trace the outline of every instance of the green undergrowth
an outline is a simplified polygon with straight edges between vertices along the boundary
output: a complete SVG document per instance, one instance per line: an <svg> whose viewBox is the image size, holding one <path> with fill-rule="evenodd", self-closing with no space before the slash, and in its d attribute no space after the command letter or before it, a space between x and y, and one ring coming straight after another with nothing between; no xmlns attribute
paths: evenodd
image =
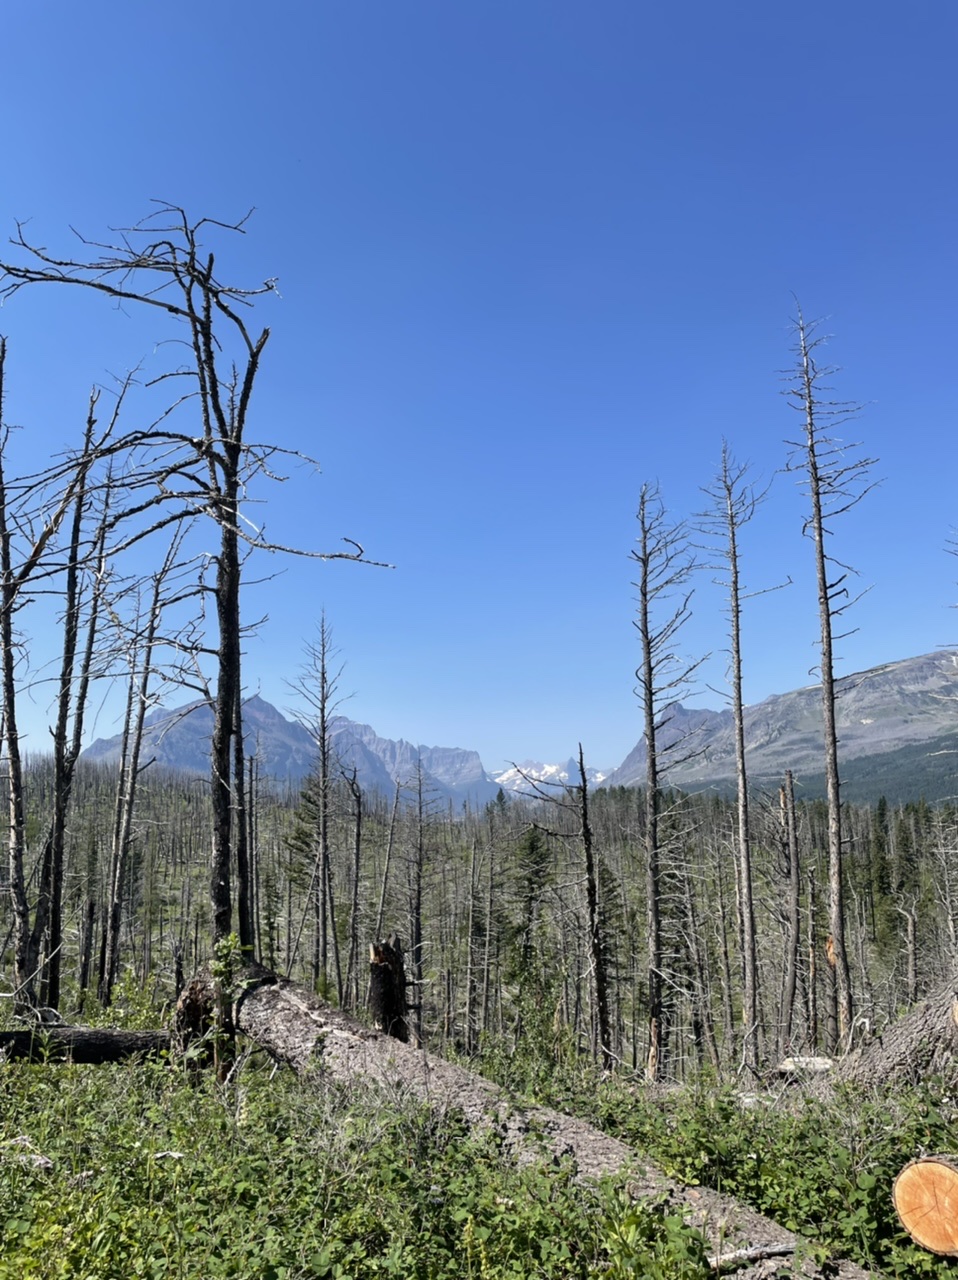
<svg viewBox="0 0 958 1280"><path fill-rule="evenodd" d="M551 1079L538 1062L528 1064L522 1051L506 1055L499 1046L491 1046L483 1065L496 1078L537 1101L580 1115L646 1154L671 1176L689 1185L705 1185L738 1198L819 1245L821 1254L847 1257L891 1277L954 1276L958 1264L933 1255L914 1244L900 1226L890 1198L895 1177L907 1162L922 1154L958 1152L958 1084L935 1079L910 1089L867 1093L840 1087L831 1097L809 1097L794 1085L742 1099L739 1088L704 1077L687 1087L649 1090L641 1081L621 1075L608 1076L559 1054Z"/></svg>
<svg viewBox="0 0 958 1280"><path fill-rule="evenodd" d="M895 1176L908 1161L920 1153L955 1150L958 1139L952 1097L936 1082L897 1096L864 1096L848 1089L827 1100L784 1095L752 1096L745 1107L733 1090L704 1083L671 1097L638 1099L613 1088L602 1092L597 1118L604 1127L651 1153L668 1173L690 1184L705 1184L744 1200L791 1230L813 1237L826 1249L897 1277L952 1275L953 1265L914 1245L901 1228L890 1199Z"/></svg>
<svg viewBox="0 0 958 1280"><path fill-rule="evenodd" d="M0 1066L0 1276L3 1280L70 1277L116 1280L144 1277L256 1280L380 1276L492 1280L499 1277L648 1277L652 1280L707 1276L702 1239L657 1205L630 1205L619 1186L581 1187L568 1166L544 1163L517 1170L492 1137L472 1139L458 1120L393 1096L302 1084L286 1074L246 1069L234 1085L219 1085L207 1076L191 1080L180 1068L162 1063L96 1067L11 1063Z"/></svg>

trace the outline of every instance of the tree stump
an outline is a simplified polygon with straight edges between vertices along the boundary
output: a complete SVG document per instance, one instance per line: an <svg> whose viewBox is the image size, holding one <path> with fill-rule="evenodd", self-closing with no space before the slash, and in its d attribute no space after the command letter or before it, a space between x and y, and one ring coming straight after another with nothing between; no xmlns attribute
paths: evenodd
<svg viewBox="0 0 958 1280"><path fill-rule="evenodd" d="M902 1225L916 1243L933 1252L947 1256L958 1256L958 1164L955 1157L937 1155L916 1159L902 1169L895 1181L893 1189L893 1202Z"/></svg>
<svg viewBox="0 0 958 1280"><path fill-rule="evenodd" d="M384 941L370 943L370 978L369 1007L374 1027L401 1042L408 1043L406 984L403 955L399 937L394 932Z"/></svg>

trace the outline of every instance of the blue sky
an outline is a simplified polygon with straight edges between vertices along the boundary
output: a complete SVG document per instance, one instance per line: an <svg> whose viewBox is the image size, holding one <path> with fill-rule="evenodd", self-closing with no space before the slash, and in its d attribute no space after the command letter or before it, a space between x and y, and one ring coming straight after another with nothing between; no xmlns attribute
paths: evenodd
<svg viewBox="0 0 958 1280"><path fill-rule="evenodd" d="M0 233L29 218L29 234L52 249L68 247L70 225L91 237L145 215L155 197L228 221L256 206L246 237L217 245L222 271L243 282L277 275L282 298L264 300L258 313L272 331L249 434L319 458L322 476L300 469L256 511L277 541L326 550L353 536L394 571L301 561L246 593L249 617L270 616L247 647L247 685L285 709L295 702L288 688L324 606L344 663L345 712L392 738L477 748L489 770L515 759L564 760L581 740L592 765L616 766L639 737L630 553L640 485L655 480L677 519L700 509L725 437L773 488L743 542L743 573L754 590L792 576L793 586L750 603L744 622L748 701L810 682L817 625L810 544L801 537L804 503L792 476L778 474L797 423L781 394L796 294L807 316L826 316L840 396L866 405L849 434L880 460L881 487L836 526L835 549L870 587L839 650L845 672L958 642L958 564L943 551L958 516L954 482L957 10L947 3L686 4L382 0L134 4L41 0L5 11ZM88 386L162 356L163 325L39 290L6 303L0 321L9 342L7 418L27 427L17 447L45 456L77 438ZM722 598L703 574L682 644L716 688L724 681ZM42 742L43 695L31 707L33 741ZM96 731L114 732L107 702Z"/></svg>

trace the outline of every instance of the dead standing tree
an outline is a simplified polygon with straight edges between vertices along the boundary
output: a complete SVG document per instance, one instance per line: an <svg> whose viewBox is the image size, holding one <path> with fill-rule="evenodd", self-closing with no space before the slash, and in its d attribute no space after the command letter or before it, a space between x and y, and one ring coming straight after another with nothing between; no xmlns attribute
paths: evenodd
<svg viewBox="0 0 958 1280"><path fill-rule="evenodd" d="M736 761L736 881L743 977L743 1054L745 1063L754 1071L758 1068L761 1051L757 948L753 889L752 848L745 746L741 621L743 600L750 598L742 585L740 541L743 528L751 521L768 492L768 485L760 489L750 482L748 465L736 463L724 439L719 468L712 485L702 490L711 502L709 508L697 517L700 530L708 540L708 551L716 555L722 577L717 581L727 592L726 612L729 620L728 678Z"/></svg>
<svg viewBox="0 0 958 1280"><path fill-rule="evenodd" d="M582 744L579 742L575 763L577 777L571 777L564 783L542 782L516 766L532 795L568 816L583 855L589 957L594 1005L594 1026L593 1043L604 1069L613 1069L616 1059L613 1043L613 1024L610 995L612 984L609 972L609 946L605 905L600 898L601 868L590 811L589 785ZM568 840L571 834L561 830L550 831L536 822L529 833L547 833L559 839Z"/></svg>
<svg viewBox="0 0 958 1280"><path fill-rule="evenodd" d="M58 1000L64 834L90 676L96 627L95 604L87 609L87 641L80 656L81 608L80 571L88 559L96 560L106 533L102 519L92 540L83 531L97 462L126 446L114 438L120 400L105 427L97 431L96 395L91 397L81 449L69 452L38 474L11 480L7 468L10 430L2 420L6 341L0 338L0 679L2 690L9 883L14 917L14 979L18 1005L31 1006L37 1003L36 982L41 975L44 940L49 944L41 994L48 1000ZM38 870L38 895L32 908L28 897L26 867L27 846L23 764L17 714L20 642L14 617L40 592L56 591L59 581L64 581L64 642L58 684L56 725L54 731L54 803L50 827ZM60 537L69 528L69 540L64 548Z"/></svg>
<svg viewBox="0 0 958 1280"><path fill-rule="evenodd" d="M638 566L636 628L639 634L642 661L636 671L638 699L642 710L646 751L645 838L648 971L648 1017L649 1039L646 1071L651 1080L659 1079L667 1067L670 1016L665 998L666 968L663 935L664 880L660 823L663 800L661 778L666 751L674 764L676 741L666 744L662 735L668 724L667 704L676 701L703 660L685 662L672 647L689 616L692 590L687 583L697 565L684 522L670 522L657 485L646 483L641 488L637 518L640 530L630 557Z"/></svg>
<svg viewBox="0 0 958 1280"><path fill-rule="evenodd" d="M802 419L803 433L799 441L786 441L792 451L786 469L801 473L811 509L802 531L813 541L820 624L820 664L828 821L829 924L837 998L838 1027L829 1027L827 1049L831 1054L848 1041L852 1026L852 990L846 943L843 874L843 845L836 712L837 697L834 648L836 624L861 594L850 596L847 579L855 571L826 551L826 539L832 532L832 520L855 507L876 484L867 478L876 460L859 455L859 444L845 442L830 434L856 417L859 405L829 399L826 381L837 370L818 367L816 353L826 340L825 334L816 334L817 324L807 324L799 308L794 328L796 363L785 394Z"/></svg>
<svg viewBox="0 0 958 1280"><path fill-rule="evenodd" d="M238 810L243 794L243 741L241 711L241 628L240 591L244 550L251 547L275 551L292 551L268 542L243 518L242 507L248 484L257 475L270 473L270 459L291 452L278 445L251 444L246 435L252 395L270 330L251 331L241 313L263 295L276 292L273 279L251 289L224 283L217 274L214 255L203 246L203 235L225 231L242 233L246 219L230 224L207 218L191 221L181 207L158 201L156 211L134 227L115 233L119 243L92 242L79 237L84 256L59 258L26 240L21 224L13 243L24 256L23 262L0 261L0 300L30 284L76 285L120 303L149 307L173 319L177 333L190 353L188 361L152 379L153 387L170 379L186 379L187 390L173 400L142 442L154 464L142 469L124 519L137 512L143 522L139 532L122 536L113 551L199 513L213 520L220 534L213 587L217 634L212 654L217 672L211 754L212 837L211 898L214 943L228 937L232 926L232 860L245 847L237 837L247 816ZM365 560L362 547L348 539L350 551L311 554L321 559ZM249 900L249 874L242 855L236 868L240 906ZM240 909L241 944L252 947L251 911ZM192 407L198 415L182 430L174 430L175 413Z"/></svg>

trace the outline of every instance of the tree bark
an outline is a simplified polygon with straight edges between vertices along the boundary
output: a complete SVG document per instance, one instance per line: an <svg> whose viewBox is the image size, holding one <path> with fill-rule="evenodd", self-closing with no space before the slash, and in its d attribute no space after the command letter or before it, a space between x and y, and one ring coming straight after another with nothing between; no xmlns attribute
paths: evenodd
<svg viewBox="0 0 958 1280"><path fill-rule="evenodd" d="M44 1026L23 1030L0 1032L0 1058L36 1061L70 1061L76 1063L99 1065L136 1057L154 1057L172 1048L172 1038L169 1032L157 1030L129 1031L106 1028Z"/></svg>
<svg viewBox="0 0 958 1280"><path fill-rule="evenodd" d="M921 1002L877 1036L841 1061L838 1072L839 1079L869 1088L895 1083L913 1083L953 1065L958 1053L958 984L949 983Z"/></svg>

